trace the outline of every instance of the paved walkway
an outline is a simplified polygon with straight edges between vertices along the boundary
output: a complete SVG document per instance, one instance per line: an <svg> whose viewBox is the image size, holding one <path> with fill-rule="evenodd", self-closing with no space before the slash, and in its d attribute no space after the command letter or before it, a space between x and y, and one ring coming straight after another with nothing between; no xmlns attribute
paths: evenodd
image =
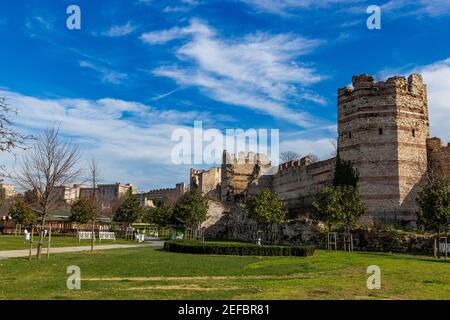
<svg viewBox="0 0 450 320"><path fill-rule="evenodd" d="M141 244L123 244L101 245L95 245L94 249L95 251L100 250L118 249L129 248L143 247L150 246L162 246L164 241L154 241L156 242ZM71 252L75 252L90 251L92 246L74 246L70 247L66 247L50 248L50 254ZM29 257L29 249L25 249L23 250L14 250L0 251L0 260L3 259L13 258L20 257ZM47 249L43 247L43 255L47 255ZM31 251L34 256L36 255L36 248Z"/></svg>

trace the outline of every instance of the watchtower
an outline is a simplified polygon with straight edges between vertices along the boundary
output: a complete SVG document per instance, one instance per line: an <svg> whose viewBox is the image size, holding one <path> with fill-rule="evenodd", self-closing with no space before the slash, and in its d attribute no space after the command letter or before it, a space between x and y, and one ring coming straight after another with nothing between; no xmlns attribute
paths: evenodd
<svg viewBox="0 0 450 320"><path fill-rule="evenodd" d="M418 209L416 202L417 191L427 171L427 147L426 142L429 135L429 126L427 96L427 89L420 74L413 74L408 77L393 77L383 82L375 82L373 77L366 75L353 76L352 87L338 89L338 150L341 157L346 160L350 160L359 171L360 175L359 187L363 200L368 206L368 214L365 218L373 222L396 223L406 224L415 222L416 217L415 213Z"/></svg>

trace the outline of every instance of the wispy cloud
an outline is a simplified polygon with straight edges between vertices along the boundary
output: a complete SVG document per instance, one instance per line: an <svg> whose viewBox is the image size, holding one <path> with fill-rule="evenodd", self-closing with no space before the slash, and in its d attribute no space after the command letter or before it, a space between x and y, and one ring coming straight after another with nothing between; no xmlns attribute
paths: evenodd
<svg viewBox="0 0 450 320"><path fill-rule="evenodd" d="M310 115L299 110L294 111L287 107L288 101L293 99L300 100L304 98L312 101L313 94L303 95L299 87L305 88L322 80L322 76L318 75L314 68L296 61L298 57L309 53L321 44L320 40L309 39L292 34L276 34L258 33L235 39L221 39L215 30L205 23L198 20L192 20L186 28L177 28L143 34L141 40L150 44L158 44L179 38L186 38L187 42L177 48L176 54L181 64L161 66L153 71L155 75L172 78L180 85L197 86L211 98L225 103L248 108L303 126L310 126L312 120ZM315 94L315 100L318 101L319 96Z"/></svg>
<svg viewBox="0 0 450 320"><path fill-rule="evenodd" d="M18 111L18 115L14 120L21 131L34 134L40 130L56 124L61 124L61 133L70 138L80 146L86 159L97 158L102 168L102 178L110 182L133 182L139 185L148 187L169 186L178 181L187 181L188 168L183 166L177 167L172 164L170 155L175 142L171 142L171 135L174 130L180 128L190 129L194 120L207 120L213 118L208 113L192 111L185 112L174 110L164 110L156 109L151 106L137 102L107 98L96 100L59 98L61 99L48 99L33 97L10 91L0 90L0 95L8 98L8 103ZM0 152L0 160L3 164L14 165L14 158ZM164 171L164 175L159 174Z"/></svg>
<svg viewBox="0 0 450 320"><path fill-rule="evenodd" d="M127 24L121 25L115 25L113 26L108 30L102 33L102 35L109 37L119 37L128 35L135 31L137 27L130 22L125 23Z"/></svg>
<svg viewBox="0 0 450 320"><path fill-rule="evenodd" d="M122 84L124 80L128 78L128 74L118 72L102 66L93 63L88 61L84 60L79 62L79 66L83 68L87 68L96 71L99 75L100 78L102 82L114 84L119 85L117 84Z"/></svg>
<svg viewBox="0 0 450 320"><path fill-rule="evenodd" d="M440 137L450 143L450 136L448 123L450 118L450 56L448 59L424 66L418 67L414 71L422 74L425 82L428 87L430 123L431 134Z"/></svg>
<svg viewBox="0 0 450 320"><path fill-rule="evenodd" d="M369 0L280 0L276 1L270 0L239 0L257 11L281 15L290 15L297 11L328 8L335 7L341 12L359 14L364 13L367 6L377 4ZM390 0L381 5L384 10L389 13L395 13L395 16L389 17L392 19L405 16L417 15L418 16L427 15L431 16L450 15L450 2L447 0L420 0L416 1L406 0Z"/></svg>
<svg viewBox="0 0 450 320"><path fill-rule="evenodd" d="M328 7L334 5L353 4L362 2L365 0L280 0L276 1L270 0L239 0L242 2L260 11L284 15L288 14L295 10L304 9L314 9Z"/></svg>
<svg viewBox="0 0 450 320"><path fill-rule="evenodd" d="M447 80L450 79L450 57L444 60L435 62L428 65L419 66L415 65L406 65L399 68L387 69L380 72L377 76L378 80L383 80L389 77L400 75L407 76L413 73L418 73L423 76L424 82L427 86L428 90L430 126L431 135L439 137L446 141L450 142L450 134L448 128L448 119L450 119L450 82Z"/></svg>

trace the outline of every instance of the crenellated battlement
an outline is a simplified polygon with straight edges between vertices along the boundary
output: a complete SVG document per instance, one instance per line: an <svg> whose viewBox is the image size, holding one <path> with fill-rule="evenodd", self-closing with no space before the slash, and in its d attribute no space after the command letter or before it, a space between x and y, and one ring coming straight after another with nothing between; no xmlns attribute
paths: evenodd
<svg viewBox="0 0 450 320"><path fill-rule="evenodd" d="M266 165L270 165L271 163L269 159L268 159L266 155L257 153L256 154L252 152L244 153L246 152L241 152L240 151L238 155L228 153L225 149L223 155L223 164L228 165L236 165L249 164L253 165L257 164Z"/></svg>
<svg viewBox="0 0 450 320"><path fill-rule="evenodd" d="M299 160L293 160L279 165L278 172L279 173L280 173L291 170L296 170L302 167L306 167L314 163L313 159L309 156L305 156L307 157L304 157Z"/></svg>
<svg viewBox="0 0 450 320"><path fill-rule="evenodd" d="M415 97L421 97L426 98L426 86L423 82L423 77L419 74L411 74L408 78L401 76L396 76L388 78L386 81L375 82L374 77L366 74L358 75L352 77L352 86L348 86L343 88L338 89L338 96L339 106L343 105L353 98L357 98L374 96L405 95L409 95Z"/></svg>

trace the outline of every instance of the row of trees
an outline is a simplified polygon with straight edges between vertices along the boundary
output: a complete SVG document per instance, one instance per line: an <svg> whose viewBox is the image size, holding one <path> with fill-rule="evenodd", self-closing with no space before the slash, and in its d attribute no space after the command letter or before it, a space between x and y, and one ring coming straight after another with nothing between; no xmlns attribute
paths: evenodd
<svg viewBox="0 0 450 320"><path fill-rule="evenodd" d="M129 190L127 194L115 212L113 220L117 222L130 223L143 222L148 223L152 223L163 226L176 225L185 225L190 227L194 227L199 225L206 220L208 208L208 201L206 197L197 190L191 190L184 194L174 205L160 201L155 201L155 207L141 207L139 198ZM76 201L72 204L70 220L74 222L85 223L92 221L92 212L94 212L94 205L91 200L87 198L83 198Z"/></svg>

